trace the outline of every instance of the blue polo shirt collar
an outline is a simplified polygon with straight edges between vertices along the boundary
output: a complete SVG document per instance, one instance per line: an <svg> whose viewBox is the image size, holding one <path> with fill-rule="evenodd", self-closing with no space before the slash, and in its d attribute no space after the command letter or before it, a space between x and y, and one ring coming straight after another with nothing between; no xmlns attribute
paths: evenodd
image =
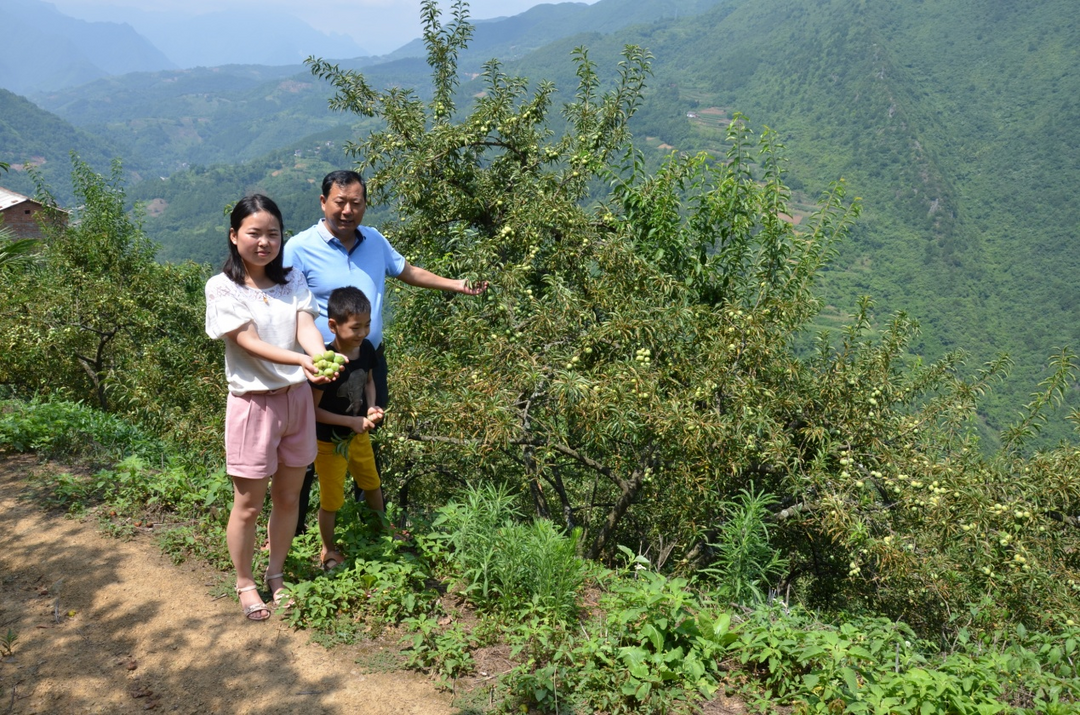
<svg viewBox="0 0 1080 715"><path fill-rule="evenodd" d="M337 237L333 235L325 225L327 219L321 218L316 225L316 229L320 237L328 244L335 243L343 250L346 250L343 244ZM357 249L364 240L365 237L360 227L355 230L357 236L357 240L351 249L347 251L350 254Z"/></svg>

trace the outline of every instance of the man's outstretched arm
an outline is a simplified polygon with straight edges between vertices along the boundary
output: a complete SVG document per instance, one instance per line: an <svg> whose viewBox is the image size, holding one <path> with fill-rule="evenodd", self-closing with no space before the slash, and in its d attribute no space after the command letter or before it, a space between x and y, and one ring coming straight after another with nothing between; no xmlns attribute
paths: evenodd
<svg viewBox="0 0 1080 715"><path fill-rule="evenodd" d="M422 288L460 293L468 295L477 295L484 292L488 286L488 281L481 281L471 285L464 279L451 279L440 276L429 271L406 262L405 267L396 278L409 285Z"/></svg>

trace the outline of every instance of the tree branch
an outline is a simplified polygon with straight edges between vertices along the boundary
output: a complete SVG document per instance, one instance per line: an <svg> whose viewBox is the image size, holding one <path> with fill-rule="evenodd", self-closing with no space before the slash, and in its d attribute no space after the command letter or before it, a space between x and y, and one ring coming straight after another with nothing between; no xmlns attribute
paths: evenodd
<svg viewBox="0 0 1080 715"><path fill-rule="evenodd" d="M1056 511L1048 511L1047 514L1048 517L1063 524L1077 528L1080 528L1080 517L1073 516Z"/></svg>

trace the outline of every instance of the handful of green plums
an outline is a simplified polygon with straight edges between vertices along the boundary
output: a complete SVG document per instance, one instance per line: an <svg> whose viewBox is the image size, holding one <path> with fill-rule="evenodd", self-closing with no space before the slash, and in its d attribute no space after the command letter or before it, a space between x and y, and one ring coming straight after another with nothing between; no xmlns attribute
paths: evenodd
<svg viewBox="0 0 1080 715"><path fill-rule="evenodd" d="M343 367L346 361L344 355L331 351L326 352L313 356L316 373L325 377L330 378L334 377Z"/></svg>

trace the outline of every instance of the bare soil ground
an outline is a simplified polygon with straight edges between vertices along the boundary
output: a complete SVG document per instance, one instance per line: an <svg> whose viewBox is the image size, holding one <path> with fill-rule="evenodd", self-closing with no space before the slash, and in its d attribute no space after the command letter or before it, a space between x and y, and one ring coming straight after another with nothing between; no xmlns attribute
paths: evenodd
<svg viewBox="0 0 1080 715"><path fill-rule="evenodd" d="M454 706L454 696L420 674L392 670L400 662L396 637L329 649L312 642L308 634L291 630L277 614L261 624L245 620L234 597L222 597L222 575L202 565L170 563L147 532L127 541L105 536L92 519L74 519L60 513L44 511L35 497L34 474L41 467L34 456L0 454L0 715L91 713L125 714L149 711L173 713L346 713L358 715L461 715L483 711L491 681L514 666L506 646L483 648L474 654L477 672L453 684L464 710ZM747 709L738 699L720 695L700 708L701 715L742 715ZM9 649L4 642L8 632L18 636ZM457 619L468 617L448 602Z"/></svg>
<svg viewBox="0 0 1080 715"><path fill-rule="evenodd" d="M374 671L358 662L379 661L378 645L326 649L311 642L307 633L291 631L277 614L262 624L245 621L234 598L219 596L221 575L195 565L176 566L163 557L149 535L125 541L101 535L94 523L43 512L35 502L29 478L36 463L33 457L0 455L0 714L134 713L148 710L173 713L355 713L360 715L456 713L449 696L420 674ZM10 632L18 636L7 655L3 637Z"/></svg>

